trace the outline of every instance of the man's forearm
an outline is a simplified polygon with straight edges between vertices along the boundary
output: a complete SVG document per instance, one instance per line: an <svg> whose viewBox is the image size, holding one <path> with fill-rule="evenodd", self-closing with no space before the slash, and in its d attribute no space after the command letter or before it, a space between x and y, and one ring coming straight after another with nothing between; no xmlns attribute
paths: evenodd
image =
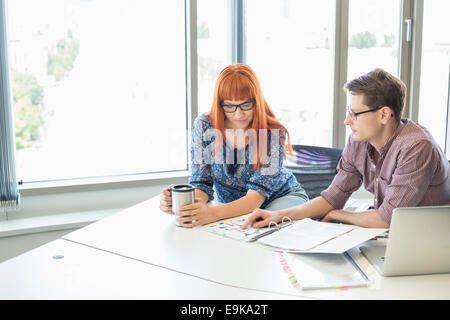
<svg viewBox="0 0 450 320"><path fill-rule="evenodd" d="M278 217L280 222L283 217L288 217L294 220L298 220L306 218L319 219L325 216L329 212L335 208L327 201L323 197L319 196L319 197L313 199L305 203L298 206L278 211Z"/></svg>
<svg viewBox="0 0 450 320"><path fill-rule="evenodd" d="M339 222L347 224L351 224L363 227L370 228L389 228L389 224L382 220L377 211L378 210L370 210L362 212L351 212L340 210L332 210L324 220L325 221L335 222Z"/></svg>

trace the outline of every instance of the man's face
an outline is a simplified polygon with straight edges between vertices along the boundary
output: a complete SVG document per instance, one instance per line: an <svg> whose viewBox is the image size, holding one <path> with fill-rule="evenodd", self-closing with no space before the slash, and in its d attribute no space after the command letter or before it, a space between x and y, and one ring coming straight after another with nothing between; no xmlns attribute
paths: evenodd
<svg viewBox="0 0 450 320"><path fill-rule="evenodd" d="M382 130L382 124L380 118L380 114L381 110L377 110L357 115L358 113L366 111L371 110L371 108L364 104L364 95L354 95L349 93L348 98L349 103L347 115L345 119L344 124L349 126L352 132L355 141L370 141L376 137Z"/></svg>

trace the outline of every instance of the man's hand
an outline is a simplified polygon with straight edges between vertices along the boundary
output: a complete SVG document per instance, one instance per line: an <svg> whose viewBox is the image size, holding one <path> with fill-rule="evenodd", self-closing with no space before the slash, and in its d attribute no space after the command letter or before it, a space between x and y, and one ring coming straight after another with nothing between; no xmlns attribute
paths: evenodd
<svg viewBox="0 0 450 320"><path fill-rule="evenodd" d="M241 227L241 229L245 229L249 225L253 227L254 228L261 228L268 225L272 221L277 223L281 220L277 211L271 211L260 209L255 209L245 222Z"/></svg>

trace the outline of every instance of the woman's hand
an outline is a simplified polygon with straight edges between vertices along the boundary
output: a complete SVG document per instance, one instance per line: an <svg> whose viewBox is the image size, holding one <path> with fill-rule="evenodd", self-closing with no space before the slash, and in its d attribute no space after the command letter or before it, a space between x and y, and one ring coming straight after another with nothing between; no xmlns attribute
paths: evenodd
<svg viewBox="0 0 450 320"><path fill-rule="evenodd" d="M169 190L175 185L173 184L167 188L163 189L160 196L160 210L164 212L169 214L173 214L172 209L172 200L171 193Z"/></svg>
<svg viewBox="0 0 450 320"><path fill-rule="evenodd" d="M270 211L261 209L257 209L253 210L252 214L247 218L246 222L242 225L241 229L245 229L249 225L253 227L254 228L261 228L267 226L270 222L274 222L278 223L281 220L277 211Z"/></svg>
<svg viewBox="0 0 450 320"><path fill-rule="evenodd" d="M180 207L178 212L174 213L180 217L176 220L181 223L183 227L191 228L196 226L201 225L207 224L218 220L215 216L213 207L208 206L206 201L204 199L197 197L194 203Z"/></svg>

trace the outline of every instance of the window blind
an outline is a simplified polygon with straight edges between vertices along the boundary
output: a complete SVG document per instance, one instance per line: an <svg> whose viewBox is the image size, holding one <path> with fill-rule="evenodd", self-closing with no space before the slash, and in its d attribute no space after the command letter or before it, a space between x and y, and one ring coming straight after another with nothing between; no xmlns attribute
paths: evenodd
<svg viewBox="0 0 450 320"><path fill-rule="evenodd" d="M0 80L0 157L0 208L4 211L8 211L17 209L20 200L20 196L16 179L15 160L15 148L14 125L12 110L12 99L8 63L7 37L5 7L5 0L0 0L0 73L1 71Z"/></svg>

